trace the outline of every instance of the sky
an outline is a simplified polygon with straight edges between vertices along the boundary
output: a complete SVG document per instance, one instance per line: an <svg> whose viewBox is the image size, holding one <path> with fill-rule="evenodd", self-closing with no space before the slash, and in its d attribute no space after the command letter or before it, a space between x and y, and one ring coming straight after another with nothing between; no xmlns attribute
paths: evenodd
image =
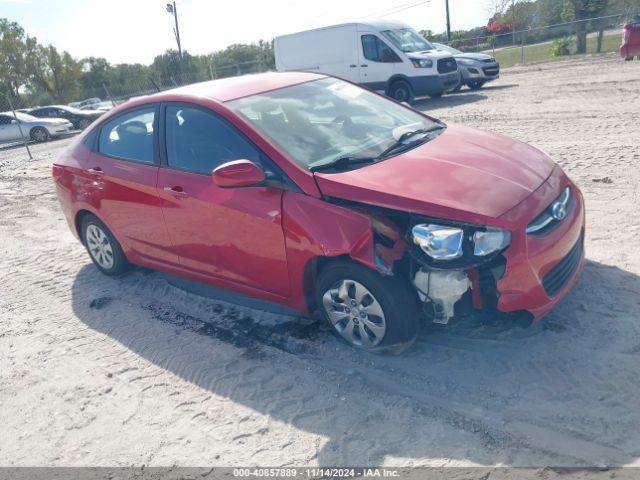
<svg viewBox="0 0 640 480"><path fill-rule="evenodd" d="M418 30L425 29L441 32L446 30L445 0L180 0L176 0L182 47L191 54L206 54L234 43L249 43L262 39L269 40L278 35L340 23L378 18L402 20ZM61 50L68 50L76 59L90 56L103 57L112 63L151 63L154 57L169 48L176 48L173 32L173 16L166 11L167 0L0 0L0 16L19 23L30 36L35 36L41 44L52 44ZM449 0L452 30L467 29L485 24L492 13L493 0Z"/></svg>

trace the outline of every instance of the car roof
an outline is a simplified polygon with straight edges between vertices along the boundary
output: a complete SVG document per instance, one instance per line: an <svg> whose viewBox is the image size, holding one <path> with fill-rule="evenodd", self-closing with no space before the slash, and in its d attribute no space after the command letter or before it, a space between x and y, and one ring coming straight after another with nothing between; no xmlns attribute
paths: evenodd
<svg viewBox="0 0 640 480"><path fill-rule="evenodd" d="M223 102L270 91L327 77L325 75L306 72L268 72L266 73L254 74L202 82L180 87L150 95L147 99L152 98L157 101L174 94L209 98Z"/></svg>
<svg viewBox="0 0 640 480"><path fill-rule="evenodd" d="M361 29L372 29L375 31L381 31L390 30L411 28L411 26L401 21L381 19L371 19L371 20L356 22L351 22L326 26L308 30L300 31L292 33L280 35L274 38L281 38L296 35L303 33L326 30L351 26Z"/></svg>

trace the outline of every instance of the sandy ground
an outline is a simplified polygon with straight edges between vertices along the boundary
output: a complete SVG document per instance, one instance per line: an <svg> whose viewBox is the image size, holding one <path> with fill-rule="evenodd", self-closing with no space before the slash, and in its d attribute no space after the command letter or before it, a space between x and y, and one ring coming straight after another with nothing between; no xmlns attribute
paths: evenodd
<svg viewBox="0 0 640 480"><path fill-rule="evenodd" d="M0 149L0 465L251 465L274 466L297 465L508 465L529 466L640 465L640 167L640 64L612 57L507 69L500 80L482 90L422 102L417 106L445 120L493 130L533 143L550 153L582 187L588 206L587 266L576 289L542 322L527 329L465 321L426 330L414 347L399 357L379 357L355 351L336 342L325 327L253 303L200 296L175 286L171 277L141 269L117 280L100 275L68 230L55 197L50 174L51 161L69 140L34 146L36 159L30 162L21 148Z"/></svg>

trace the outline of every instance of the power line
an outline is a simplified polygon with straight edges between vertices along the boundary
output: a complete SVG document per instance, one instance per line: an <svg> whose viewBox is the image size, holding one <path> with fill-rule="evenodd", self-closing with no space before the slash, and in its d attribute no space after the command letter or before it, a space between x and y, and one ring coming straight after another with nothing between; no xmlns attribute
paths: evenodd
<svg viewBox="0 0 640 480"><path fill-rule="evenodd" d="M393 9L379 13L368 15L361 18L365 19L375 17L383 17L397 13L426 4L431 2L431 0L423 0L423 1L407 5L399 6L393 8Z"/></svg>

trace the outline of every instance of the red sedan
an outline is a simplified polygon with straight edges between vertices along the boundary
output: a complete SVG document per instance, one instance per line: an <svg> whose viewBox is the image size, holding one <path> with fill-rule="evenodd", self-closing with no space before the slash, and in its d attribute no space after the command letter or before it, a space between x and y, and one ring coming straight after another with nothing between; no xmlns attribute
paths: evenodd
<svg viewBox="0 0 640 480"><path fill-rule="evenodd" d="M345 81L312 73L270 73L201 83L129 101L108 113L80 136L55 162L53 170L57 193L72 232L83 242L97 268L107 275L118 275L134 264L174 273L289 306L308 314L320 311L337 335L353 345L368 350L398 350L416 337L421 317L445 324L454 316L478 309L511 321L528 323L543 316L570 291L583 265L584 209L581 191L546 154L529 145L495 134L442 122Z"/></svg>

